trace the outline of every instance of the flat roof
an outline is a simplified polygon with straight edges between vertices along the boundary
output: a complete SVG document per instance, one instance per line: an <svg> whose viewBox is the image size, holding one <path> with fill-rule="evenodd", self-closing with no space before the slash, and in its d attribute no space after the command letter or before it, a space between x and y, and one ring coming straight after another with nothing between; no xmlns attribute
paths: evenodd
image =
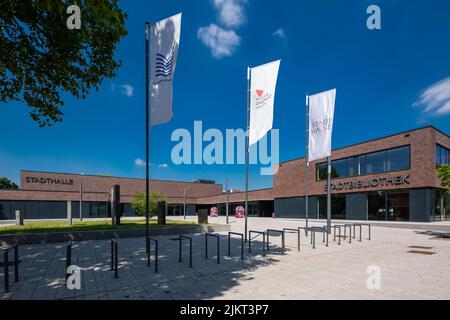
<svg viewBox="0 0 450 320"><path fill-rule="evenodd" d="M24 172L34 173L47 174L63 175L80 176L88 177L107 178L116 179L137 180L143 181L147 180L144 178L122 177L106 175L102 175L82 174L71 173L61 172L41 171L29 170L20 170L21 173ZM162 182L173 183L199 184L202 185L221 185L223 184L213 183L215 184L209 183L200 183L196 181L182 181L174 180L152 179L151 177L150 181Z"/></svg>

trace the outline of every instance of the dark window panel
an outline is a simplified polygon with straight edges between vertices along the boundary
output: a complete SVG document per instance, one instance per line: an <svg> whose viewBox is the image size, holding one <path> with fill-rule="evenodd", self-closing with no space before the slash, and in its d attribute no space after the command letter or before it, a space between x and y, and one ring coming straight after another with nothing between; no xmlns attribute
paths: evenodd
<svg viewBox="0 0 450 320"><path fill-rule="evenodd" d="M393 171L406 170L410 168L410 148L409 146L407 147L392 149L387 151L387 171Z"/></svg>
<svg viewBox="0 0 450 320"><path fill-rule="evenodd" d="M367 174L373 174L382 173L386 171L386 151L382 151L382 152L373 153L367 155Z"/></svg>

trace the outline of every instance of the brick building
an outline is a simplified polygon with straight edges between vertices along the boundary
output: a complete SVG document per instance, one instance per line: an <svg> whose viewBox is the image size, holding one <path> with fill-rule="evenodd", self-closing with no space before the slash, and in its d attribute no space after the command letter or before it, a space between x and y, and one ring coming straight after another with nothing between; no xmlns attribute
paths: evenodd
<svg viewBox="0 0 450 320"><path fill-rule="evenodd" d="M429 126L334 150L332 154L332 219L407 221L435 221L450 218L450 198L443 188L435 172L437 164L449 163L450 136ZM13 219L15 210L23 210L27 219L65 218L67 209L67 202L71 200L74 216L78 214L82 194L83 217L105 217L110 215L110 189L117 184L121 186L121 200L124 204L124 216L135 215L130 203L132 195L145 190L145 180L97 176L21 171L20 189L16 191L0 190L0 219ZM273 180L273 188L249 192L249 214L253 216L272 217L305 218L305 157L280 164L279 169ZM167 197L169 204L168 215L182 215L186 203L186 214L193 215L200 209L208 209L217 205L220 214L225 214L226 196L223 192L223 186L210 181L185 182L152 180L149 188ZM326 163L319 161L308 164L308 209L310 219L326 218ZM236 192L229 195L231 215L237 206L244 204L245 192Z"/></svg>

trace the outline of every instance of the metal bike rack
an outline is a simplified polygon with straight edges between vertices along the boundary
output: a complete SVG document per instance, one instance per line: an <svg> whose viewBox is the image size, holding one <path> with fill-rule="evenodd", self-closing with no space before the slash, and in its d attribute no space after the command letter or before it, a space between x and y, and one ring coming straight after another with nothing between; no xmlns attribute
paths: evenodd
<svg viewBox="0 0 450 320"><path fill-rule="evenodd" d="M155 273L158 273L158 240L150 237L146 239L148 240L147 246L148 250L147 255L147 266L151 266L151 244L153 241L155 248L154 254L155 258Z"/></svg>
<svg viewBox="0 0 450 320"><path fill-rule="evenodd" d="M228 256L231 257L231 235L233 235L241 237L241 259L244 260L244 234L232 232L229 232L228 235Z"/></svg>
<svg viewBox="0 0 450 320"><path fill-rule="evenodd" d="M356 235L356 227L359 227L360 229L359 240L361 243L362 239L362 227L368 227L368 239L370 242L371 238L371 226L370 224L362 223L356 223L354 224L353 225L353 229L354 237L353 235L354 239Z"/></svg>
<svg viewBox="0 0 450 320"><path fill-rule="evenodd" d="M178 239L179 241L179 261L181 264L182 260L182 242L185 241L189 241L190 246L189 249L189 267L192 268L192 238L187 236L184 236L180 235Z"/></svg>
<svg viewBox="0 0 450 320"><path fill-rule="evenodd" d="M205 259L208 259L208 239L209 237L216 238L217 242L217 263L220 264L220 237L219 235L211 234L207 234L209 233L205 234Z"/></svg>
<svg viewBox="0 0 450 320"><path fill-rule="evenodd" d="M271 250L270 249L270 233L274 233L281 234L282 238L282 254L286 253L285 252L285 235L284 231L280 230L269 229L266 231L267 237L266 245L267 247L267 251Z"/></svg>
<svg viewBox="0 0 450 320"><path fill-rule="evenodd" d="M346 241L347 237L347 227L349 230L349 243L352 243L352 226L354 225L350 224L345 224L341 226L345 227L344 228L344 238Z"/></svg>
<svg viewBox="0 0 450 320"><path fill-rule="evenodd" d="M333 241L336 242L336 231L338 228L339 232L338 241L338 245L341 245L341 227L343 226L339 225L333 225L332 227L334 231L333 234Z"/></svg>
<svg viewBox="0 0 450 320"><path fill-rule="evenodd" d="M298 237L298 241L297 239L298 245L298 251L301 251L301 229L300 227L297 229L285 228L282 230L286 233L297 233Z"/></svg>
<svg viewBox="0 0 450 320"><path fill-rule="evenodd" d="M115 240L111 240L111 271L114 271L114 278L118 279L118 242Z"/></svg>
<svg viewBox="0 0 450 320"><path fill-rule="evenodd" d="M310 231L312 235L311 240L311 244L313 245L313 249L317 249L316 248L315 242L316 244L315 238L315 234L318 232L322 233L323 237L323 242L326 243L326 247L330 246L329 245L328 240L328 233L326 228L318 227L310 227L309 226L308 231Z"/></svg>
<svg viewBox="0 0 450 320"><path fill-rule="evenodd" d="M66 282L70 275L67 271L70 265L71 267L72 263L72 241L69 241L66 247L66 270L65 268Z"/></svg>
<svg viewBox="0 0 450 320"><path fill-rule="evenodd" d="M262 248L263 252L263 256L265 256L265 247L266 237L265 233L260 231L256 231L250 230L249 233L249 253L251 253L251 243L254 238L253 237L252 239L252 234L257 234L257 236L255 238L261 236L263 237L263 244Z"/></svg>
<svg viewBox="0 0 450 320"><path fill-rule="evenodd" d="M10 246L3 249L3 254L4 260L3 258L4 276L4 292L9 294L9 252L14 249L14 259L13 263L14 267L14 281L15 283L19 282L19 260L18 245L12 245L14 246Z"/></svg>

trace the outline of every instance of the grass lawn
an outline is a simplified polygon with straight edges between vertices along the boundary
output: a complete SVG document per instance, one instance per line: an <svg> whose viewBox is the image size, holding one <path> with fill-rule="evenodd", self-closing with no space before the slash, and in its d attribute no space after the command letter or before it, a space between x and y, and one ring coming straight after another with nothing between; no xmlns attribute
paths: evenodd
<svg viewBox="0 0 450 320"><path fill-rule="evenodd" d="M123 219L120 226L113 226L110 219L105 220L93 221L86 220L82 222L74 220L72 226L64 221L27 222L25 222L24 226L12 226L0 227L0 235L30 234L35 233L53 233L62 232L85 231L91 231L112 230L145 228L146 224L145 219L141 220L129 220ZM167 225L158 225L156 220L150 220L150 228L158 228L180 226L199 226L199 224L185 221L173 220L167 220Z"/></svg>

